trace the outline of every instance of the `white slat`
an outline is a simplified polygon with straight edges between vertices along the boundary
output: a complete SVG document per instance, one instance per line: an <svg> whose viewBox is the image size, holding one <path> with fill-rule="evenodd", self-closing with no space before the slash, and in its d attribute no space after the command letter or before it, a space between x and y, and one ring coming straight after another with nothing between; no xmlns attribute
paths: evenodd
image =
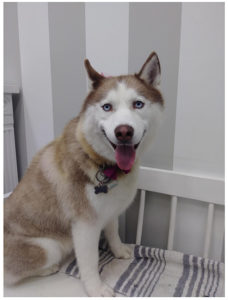
<svg viewBox="0 0 228 300"><path fill-rule="evenodd" d="M171 201L170 218L169 226L168 243L167 249L169 250L173 250L174 234L175 230L176 216L177 202L177 198L176 196L172 196Z"/></svg>
<svg viewBox="0 0 228 300"><path fill-rule="evenodd" d="M213 220L214 212L214 204L210 203L208 205L208 214L207 218L206 231L204 247L204 257L206 257L206 259L209 255L209 250L211 241L212 231Z"/></svg>
<svg viewBox="0 0 228 300"><path fill-rule="evenodd" d="M137 229L136 240L136 244L139 245L141 244L142 231L143 227L144 212L145 204L145 198L146 192L145 190L141 190L140 201L139 211L138 216Z"/></svg>

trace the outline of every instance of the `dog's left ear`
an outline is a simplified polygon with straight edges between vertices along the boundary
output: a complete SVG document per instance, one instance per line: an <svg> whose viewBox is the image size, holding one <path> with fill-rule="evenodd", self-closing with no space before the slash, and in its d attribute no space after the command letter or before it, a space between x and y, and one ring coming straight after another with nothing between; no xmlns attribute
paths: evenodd
<svg viewBox="0 0 228 300"><path fill-rule="evenodd" d="M159 59L156 53L154 52L152 52L142 67L140 71L136 76L145 81L147 84L156 88L160 83L161 71Z"/></svg>
<svg viewBox="0 0 228 300"><path fill-rule="evenodd" d="M88 59L87 59L84 61L85 67L87 71L88 76L91 81L93 89L94 87L95 89L104 78L104 76L103 76L96 71L91 65Z"/></svg>

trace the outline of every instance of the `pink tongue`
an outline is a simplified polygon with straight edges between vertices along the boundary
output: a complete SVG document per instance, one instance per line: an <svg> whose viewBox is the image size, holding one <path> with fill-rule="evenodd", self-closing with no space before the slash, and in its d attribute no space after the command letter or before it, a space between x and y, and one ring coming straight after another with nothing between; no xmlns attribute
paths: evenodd
<svg viewBox="0 0 228 300"><path fill-rule="evenodd" d="M119 168L126 171L129 171L132 167L134 163L135 159L135 150L133 145L118 145L116 146L115 155L116 161Z"/></svg>

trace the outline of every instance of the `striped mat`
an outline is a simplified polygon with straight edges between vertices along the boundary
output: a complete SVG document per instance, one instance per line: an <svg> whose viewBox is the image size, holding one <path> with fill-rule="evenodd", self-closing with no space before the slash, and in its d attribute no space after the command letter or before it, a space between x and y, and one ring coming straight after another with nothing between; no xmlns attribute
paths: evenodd
<svg viewBox="0 0 228 300"><path fill-rule="evenodd" d="M102 278L107 284L113 288L117 296L136 297L162 297L213 297L224 296L224 264L220 262L185 254L179 252L147 247L135 245L130 245L135 253L133 259L118 259L114 258L105 240L102 240L99 246L99 272ZM71 260L63 266L65 274L79 278L79 272L76 259Z"/></svg>

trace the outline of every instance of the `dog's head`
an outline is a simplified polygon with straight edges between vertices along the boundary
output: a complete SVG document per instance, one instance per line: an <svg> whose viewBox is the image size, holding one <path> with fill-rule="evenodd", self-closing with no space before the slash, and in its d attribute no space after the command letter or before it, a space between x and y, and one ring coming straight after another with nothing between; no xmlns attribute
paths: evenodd
<svg viewBox="0 0 228 300"><path fill-rule="evenodd" d="M91 90L85 101L80 115L81 131L86 141L97 154L107 160L112 162L116 162L120 169L125 170L130 170L139 154L151 140L161 116L163 105L163 99L161 94L158 89L161 73L159 60L157 54L153 52L148 58L138 74L114 77L104 77L92 68L88 60L85 60L85 66L92 85Z"/></svg>

